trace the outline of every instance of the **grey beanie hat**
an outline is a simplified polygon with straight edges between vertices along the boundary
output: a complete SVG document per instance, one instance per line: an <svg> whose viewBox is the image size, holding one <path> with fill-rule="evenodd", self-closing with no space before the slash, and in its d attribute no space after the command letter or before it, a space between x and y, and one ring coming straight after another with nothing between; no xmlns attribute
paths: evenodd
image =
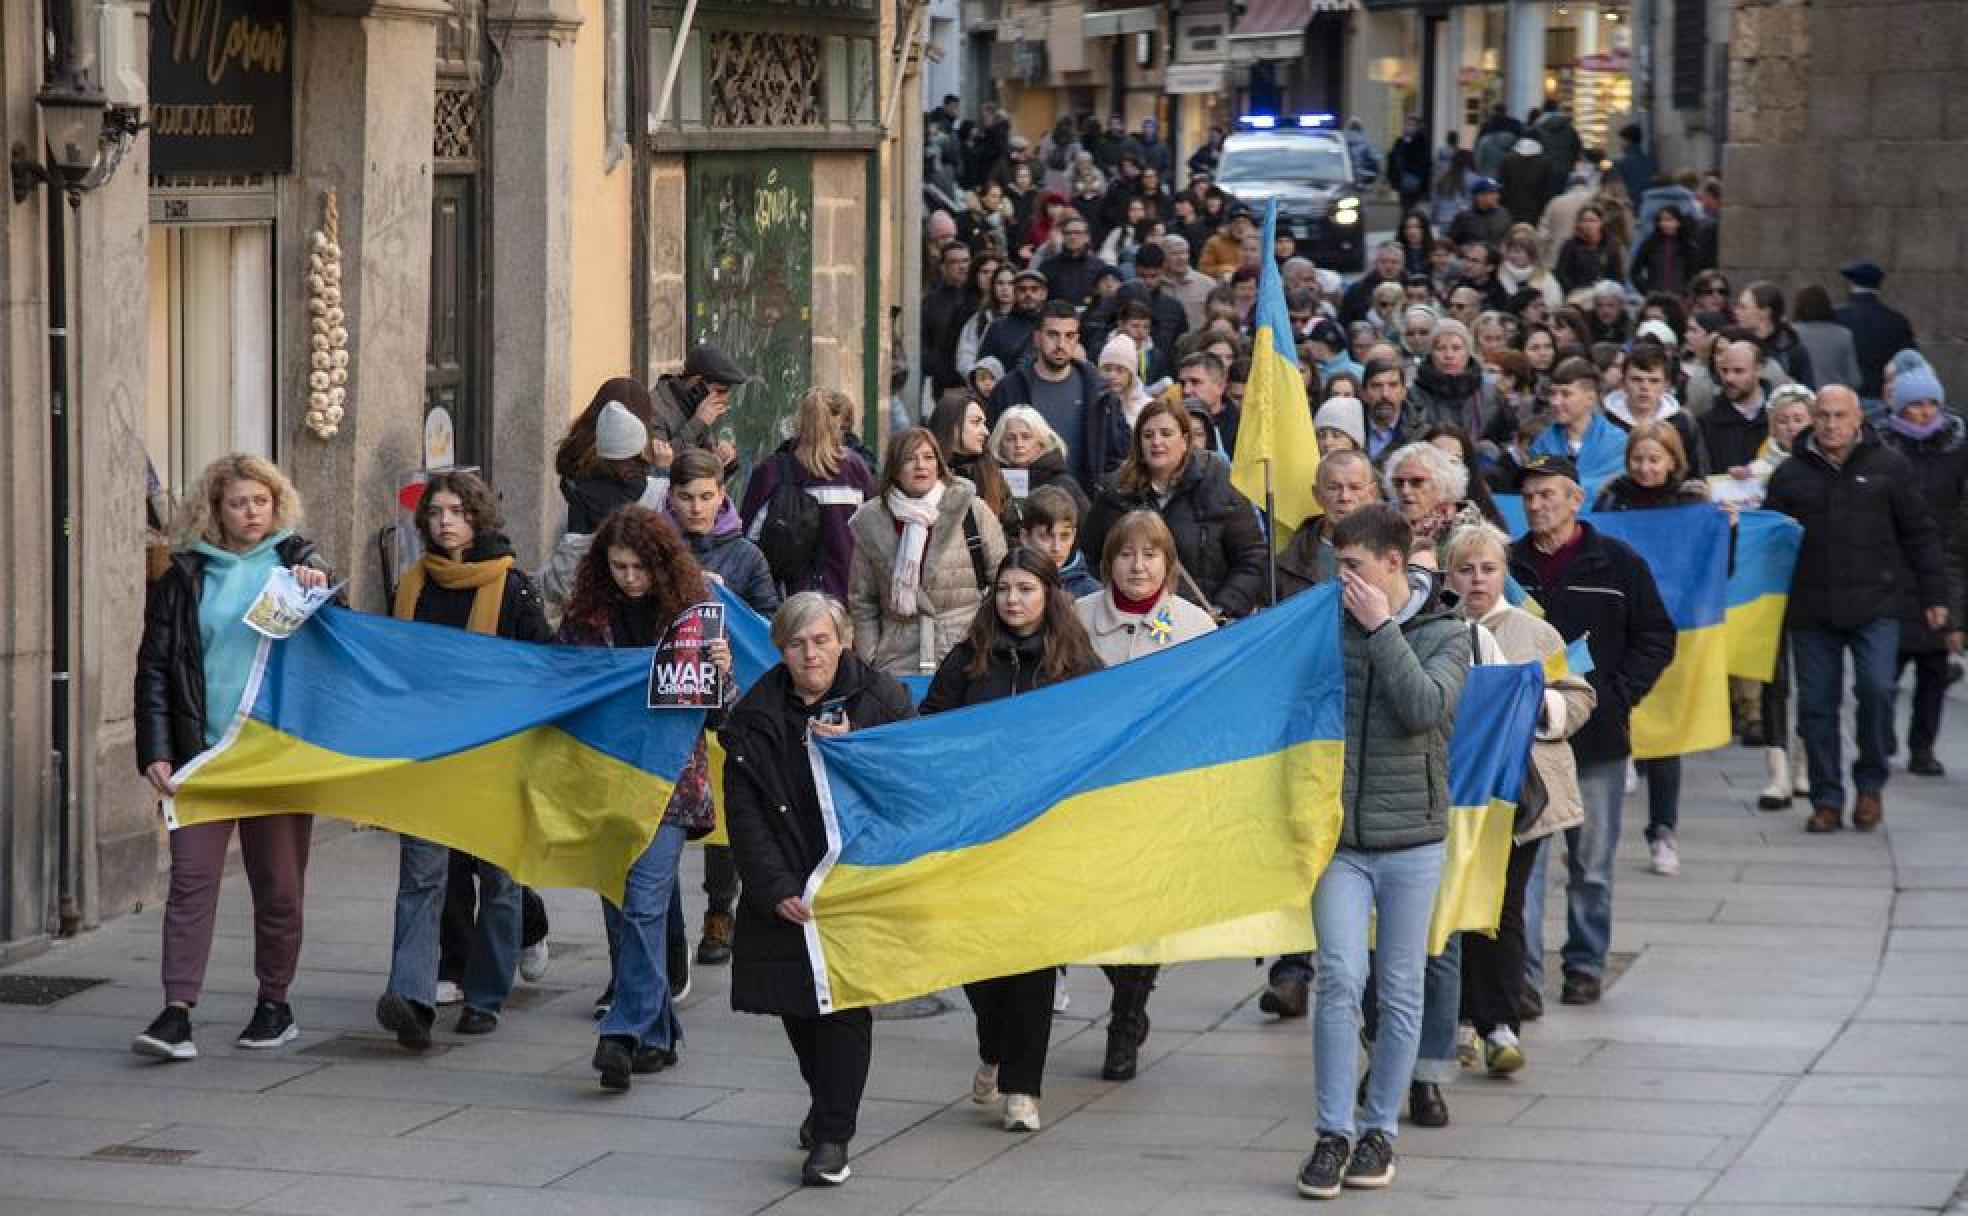
<svg viewBox="0 0 1968 1216"><path fill-rule="evenodd" d="M597 455L606 460L621 460L640 455L649 444L648 428L621 402L609 401L603 406L596 419L595 431Z"/></svg>

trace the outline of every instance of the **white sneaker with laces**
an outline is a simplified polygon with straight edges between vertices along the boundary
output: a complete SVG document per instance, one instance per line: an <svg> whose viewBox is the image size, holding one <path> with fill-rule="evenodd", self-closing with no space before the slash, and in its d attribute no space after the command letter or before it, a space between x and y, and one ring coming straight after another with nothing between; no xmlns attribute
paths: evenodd
<svg viewBox="0 0 1968 1216"><path fill-rule="evenodd" d="M1664 876L1676 876L1680 871L1680 864L1674 838L1671 833L1662 833L1650 843L1650 868L1653 874Z"/></svg>
<svg viewBox="0 0 1968 1216"><path fill-rule="evenodd" d="M980 1066L974 1075L971 1088L971 1100L977 1105L989 1105L998 1102L1001 1096L997 1086L998 1065L986 1063Z"/></svg>
<svg viewBox="0 0 1968 1216"><path fill-rule="evenodd" d="M1006 1094L1002 1124L1006 1131L1038 1132L1042 1125L1037 1100L1029 1095L1017 1094Z"/></svg>
<svg viewBox="0 0 1968 1216"><path fill-rule="evenodd" d="M436 986L434 998L436 1005L442 1007L454 1006L462 1003L463 997L461 986L451 981L439 981Z"/></svg>
<svg viewBox="0 0 1968 1216"><path fill-rule="evenodd" d="M522 949L519 965L520 975L529 982L537 983L543 979L547 973L550 960L550 952L547 940L543 939L533 945Z"/></svg>

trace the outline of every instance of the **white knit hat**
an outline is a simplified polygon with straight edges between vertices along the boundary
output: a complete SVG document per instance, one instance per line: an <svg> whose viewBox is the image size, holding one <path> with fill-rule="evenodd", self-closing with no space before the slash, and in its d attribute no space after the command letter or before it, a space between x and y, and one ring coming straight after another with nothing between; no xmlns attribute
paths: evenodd
<svg viewBox="0 0 1968 1216"><path fill-rule="evenodd" d="M1335 429L1349 435L1363 451L1366 447L1366 413L1364 405L1359 399L1349 396L1336 396L1329 399L1318 408L1314 421L1315 429Z"/></svg>
<svg viewBox="0 0 1968 1216"><path fill-rule="evenodd" d="M1098 365L1103 366L1111 364L1124 366L1139 375L1139 352L1132 338L1122 333L1117 333L1108 338L1100 353Z"/></svg>
<svg viewBox="0 0 1968 1216"><path fill-rule="evenodd" d="M608 460L628 459L640 455L648 445L649 435L646 427L627 407L617 401L608 401L597 416L595 428L596 446L598 457Z"/></svg>

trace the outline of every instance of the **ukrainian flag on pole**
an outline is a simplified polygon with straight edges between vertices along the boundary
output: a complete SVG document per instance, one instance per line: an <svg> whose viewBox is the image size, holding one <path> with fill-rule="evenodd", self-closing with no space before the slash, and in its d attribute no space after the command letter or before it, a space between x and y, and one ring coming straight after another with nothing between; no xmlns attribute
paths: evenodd
<svg viewBox="0 0 1968 1216"><path fill-rule="evenodd" d="M888 1002L970 981L1086 959L1134 943L1288 906L1304 911L1338 838L1345 726L1337 585L1328 583L1248 620L1139 661L1002 701L815 742L811 754L831 849L806 891L815 914L806 932L822 1011Z"/></svg>
<svg viewBox="0 0 1968 1216"><path fill-rule="evenodd" d="M1264 506L1266 465L1270 468L1274 503L1273 544L1282 550L1294 529L1319 510L1312 491L1318 471L1318 447L1278 266L1272 256L1277 222L1277 200L1272 199L1266 211L1250 373L1237 432L1232 471L1232 483L1253 503Z"/></svg>
<svg viewBox="0 0 1968 1216"><path fill-rule="evenodd" d="M647 709L650 650L561 647L524 643L326 607L289 639L263 642L238 715L224 740L186 765L166 812L169 827L294 811L324 814L435 841L492 861L528 885L585 887L620 902L628 869L647 847L704 724L702 712Z"/></svg>

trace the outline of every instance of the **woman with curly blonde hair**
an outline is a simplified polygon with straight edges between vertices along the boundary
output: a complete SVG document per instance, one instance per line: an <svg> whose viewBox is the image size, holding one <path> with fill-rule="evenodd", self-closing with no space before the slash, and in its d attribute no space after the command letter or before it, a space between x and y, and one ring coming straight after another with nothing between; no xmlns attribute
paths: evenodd
<svg viewBox="0 0 1968 1216"><path fill-rule="evenodd" d="M299 496L287 478L265 458L234 452L209 464L184 506L168 568L149 591L134 690L138 767L161 798L173 795L176 770L227 736L245 694L261 639L241 619L272 571L287 566L304 587L326 586L329 577L311 542L293 531L303 515ZM253 897L258 1001L237 1045L257 1049L280 1047L298 1035L287 996L301 950L304 883L313 817L297 813L239 820L241 851ZM189 1014L202 990L233 821L184 826L170 833L171 875L164 917L162 969L167 1006L131 1044L136 1053L168 1060L189 1060L197 1056Z"/></svg>

